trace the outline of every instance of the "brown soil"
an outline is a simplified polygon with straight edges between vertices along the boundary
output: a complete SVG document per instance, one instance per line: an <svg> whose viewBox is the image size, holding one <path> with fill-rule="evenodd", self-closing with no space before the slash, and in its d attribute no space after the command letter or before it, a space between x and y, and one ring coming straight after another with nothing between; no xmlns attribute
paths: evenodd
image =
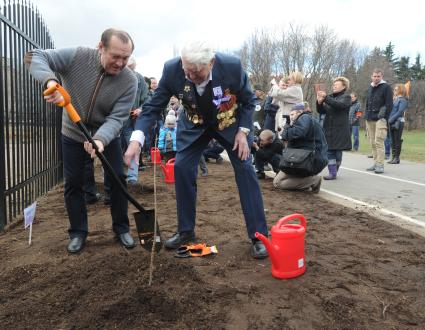
<svg viewBox="0 0 425 330"><path fill-rule="evenodd" d="M3 329L78 329L86 328L113 329L143 329L156 328L187 329L423 329L425 322L425 246L423 238L372 217L365 213L332 204L311 193L275 191L270 180L262 181L262 186L269 227L281 217L293 213L304 213L308 222L306 241L307 271L303 276L289 280L278 280L271 277L269 260L257 261L250 257L248 240L231 167L227 164L209 164L210 176L198 179L198 205L197 236L199 240L218 246L219 254L214 257L179 259L173 257L173 252L163 250L156 257L153 284L148 286L150 255L139 246L128 251L119 246L113 239L109 209L101 203L89 207L90 232L85 250L80 255L70 255L66 252L67 236L67 217L63 202L63 186L58 187L39 200L36 221L33 228L33 246L28 246L28 230L24 230L22 224L10 227L0 235L0 324ZM176 221L174 185L166 185L158 172L158 217L164 238L169 237L175 229ZM140 176L144 186L132 192L146 206L153 206L152 167Z"/></svg>

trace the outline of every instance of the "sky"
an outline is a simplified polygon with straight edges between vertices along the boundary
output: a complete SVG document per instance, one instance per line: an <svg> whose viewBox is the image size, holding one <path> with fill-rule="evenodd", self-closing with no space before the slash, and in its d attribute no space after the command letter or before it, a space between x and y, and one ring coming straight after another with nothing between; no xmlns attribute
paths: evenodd
<svg viewBox="0 0 425 330"><path fill-rule="evenodd" d="M421 53L422 63L425 63L425 22L419 1L406 1L408 7L402 8L402 2L390 0L300 0L296 1L274 0L243 1L225 0L204 1L194 0L153 0L149 1L123 0L75 0L67 1L45 0L31 0L41 13L53 38L56 48L83 46L96 47L104 30L110 27L120 28L129 32L135 43L136 70L149 77L153 76L160 78L164 62L178 54L185 41L193 39L206 39L218 50L226 51L239 49L256 29L278 30L286 27L290 24L301 25L312 30L317 26L325 25L332 29L341 39L354 40L359 46L371 49L376 46L384 49L391 40L397 56L410 56L412 65L417 54Z"/></svg>

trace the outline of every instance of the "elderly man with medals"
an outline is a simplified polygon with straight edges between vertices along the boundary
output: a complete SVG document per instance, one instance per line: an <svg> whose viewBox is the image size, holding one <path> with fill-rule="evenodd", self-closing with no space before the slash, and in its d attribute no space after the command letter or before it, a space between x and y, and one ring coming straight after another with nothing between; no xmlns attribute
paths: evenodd
<svg viewBox="0 0 425 330"><path fill-rule="evenodd" d="M144 105L142 114L138 117L130 144L125 154L125 161L129 164L132 158L138 160L140 148L143 144L145 135L153 125L172 95L176 95L181 101L185 111L180 114L177 132L177 152L175 164L175 183L177 206L178 225L177 232L164 244L167 248L174 249L195 240L196 197L197 191L197 167L202 153L211 139L215 139L226 149L233 167L249 238L252 239L251 256L258 259L266 258L268 254L263 244L255 238L255 231L268 235L262 197L250 154L250 146L253 140L252 129L252 117L255 106L254 95L250 87L246 72L242 68L240 60L231 56L214 52L212 48L202 41L195 41L185 45L180 56L165 63L161 80L152 99Z"/></svg>

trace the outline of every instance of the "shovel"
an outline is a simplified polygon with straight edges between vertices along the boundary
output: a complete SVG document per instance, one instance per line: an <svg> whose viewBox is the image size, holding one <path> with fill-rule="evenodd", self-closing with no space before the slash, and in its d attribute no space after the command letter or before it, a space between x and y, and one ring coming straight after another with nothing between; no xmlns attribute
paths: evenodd
<svg viewBox="0 0 425 330"><path fill-rule="evenodd" d="M67 91L59 84L55 84L43 92L44 96L50 95L57 91L63 96L64 101L58 104L57 105L65 108L70 118L79 128L86 138L92 145L95 150L96 154L101 161L103 166L109 173L127 198L139 211L133 214L135 221L139 239L141 246L146 250L151 251L153 246L157 252L161 249L162 243L158 223L155 222L155 209L146 209L135 200L128 192L128 191L104 155L99 152L98 148L91 135L83 123L82 123L79 115L71 103L71 98Z"/></svg>

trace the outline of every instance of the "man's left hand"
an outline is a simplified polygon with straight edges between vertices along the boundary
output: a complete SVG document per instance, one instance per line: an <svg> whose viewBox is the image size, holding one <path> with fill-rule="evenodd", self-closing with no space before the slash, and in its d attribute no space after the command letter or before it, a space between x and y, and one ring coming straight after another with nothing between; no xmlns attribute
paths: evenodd
<svg viewBox="0 0 425 330"><path fill-rule="evenodd" d="M95 158L96 156L96 151L93 147L91 143L87 141L85 141L84 144L84 149L90 154L91 158ZM94 142L95 142L99 152L103 152L104 148L104 147L103 143L99 140L94 140Z"/></svg>
<svg viewBox="0 0 425 330"><path fill-rule="evenodd" d="M232 150L235 151L237 148L238 152L238 158L243 161L244 161L249 158L250 150L247 140L247 136L244 132L240 131L239 130L235 137L235 139L234 146Z"/></svg>

